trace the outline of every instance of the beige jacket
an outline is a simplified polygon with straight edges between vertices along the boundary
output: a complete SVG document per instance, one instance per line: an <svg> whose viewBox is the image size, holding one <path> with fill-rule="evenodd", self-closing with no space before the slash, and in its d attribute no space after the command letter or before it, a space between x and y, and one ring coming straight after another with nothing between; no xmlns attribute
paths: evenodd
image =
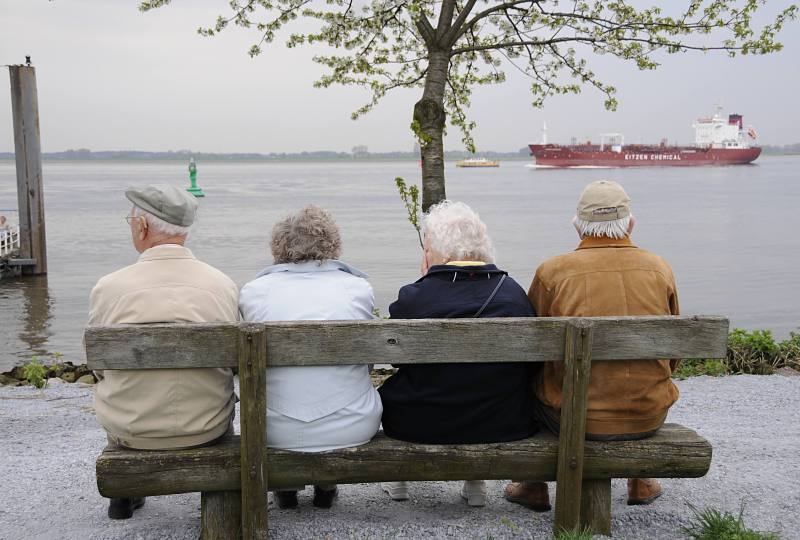
<svg viewBox="0 0 800 540"><path fill-rule="evenodd" d="M233 375L229 369L164 369L160 370L104 370L95 390L94 405L98 420L111 436L125 446L143 449L164 449L194 446L214 440L224 434L234 413ZM136 263L101 278L91 293L89 326L128 323L193 322L216 322L235 321L238 317L238 290L233 281L221 272L195 258L189 249L176 245L161 245L144 251Z"/></svg>
<svg viewBox="0 0 800 540"><path fill-rule="evenodd" d="M545 261L538 269L529 291L529 297L539 317L573 316L580 317L605 316L678 315L679 309L675 281L671 268L661 257L638 248L629 239L590 238L582 240L577 250ZM594 435L614 435L642 433L657 429L664 423L669 407L678 399L678 391L671 379L671 373L678 363L667 360L646 361L612 361L592 363L588 395L586 433ZM564 368L562 362L543 363L536 391L538 399L553 412L559 412L561 405Z"/></svg>

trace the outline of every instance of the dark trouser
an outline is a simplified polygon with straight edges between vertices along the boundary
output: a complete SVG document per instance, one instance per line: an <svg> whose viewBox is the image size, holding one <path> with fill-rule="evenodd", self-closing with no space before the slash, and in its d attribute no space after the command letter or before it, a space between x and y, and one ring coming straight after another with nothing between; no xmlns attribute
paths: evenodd
<svg viewBox="0 0 800 540"><path fill-rule="evenodd" d="M543 404L534 396L536 417L539 423L555 435L559 435L560 431L559 416L557 412ZM659 428L645 432L626 434L597 434L585 433L585 440L596 441L614 441L637 440L648 438L656 434ZM518 481L523 485L528 486L532 484L538 484L541 482L525 481Z"/></svg>
<svg viewBox="0 0 800 540"><path fill-rule="evenodd" d="M282 492L295 492L304 490L306 486L293 486L291 487L284 488L273 490L269 491ZM314 486L323 491L330 491L337 488L337 484L318 484Z"/></svg>

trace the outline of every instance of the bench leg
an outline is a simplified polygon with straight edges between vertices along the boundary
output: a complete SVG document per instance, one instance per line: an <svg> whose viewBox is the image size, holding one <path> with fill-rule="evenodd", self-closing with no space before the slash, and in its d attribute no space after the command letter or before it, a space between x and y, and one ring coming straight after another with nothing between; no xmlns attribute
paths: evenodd
<svg viewBox="0 0 800 540"><path fill-rule="evenodd" d="M610 536L611 532L611 479L601 479L599 480L582 480L580 517L581 527L588 527L595 533Z"/></svg>
<svg viewBox="0 0 800 540"><path fill-rule="evenodd" d="M236 540L241 538L241 491L217 491L215 492L201 492L201 540Z"/></svg>

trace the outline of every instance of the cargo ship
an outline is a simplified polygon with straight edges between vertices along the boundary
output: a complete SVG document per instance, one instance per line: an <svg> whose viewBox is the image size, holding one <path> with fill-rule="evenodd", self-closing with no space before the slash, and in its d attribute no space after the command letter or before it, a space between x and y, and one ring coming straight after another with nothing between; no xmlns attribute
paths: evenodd
<svg viewBox="0 0 800 540"><path fill-rule="evenodd" d="M624 137L618 133L601 134L599 145L588 141L584 144L557 145L547 143L546 124L542 130L542 143L528 145L537 167L555 167L559 168L580 167L680 166L725 165L749 164L760 156L761 148L750 144L758 136L751 126L745 129L742 115L732 113L725 119L719 108L713 117L699 118L692 126L695 131L695 144L691 146L681 146L669 145L665 139L658 145L624 144Z"/></svg>

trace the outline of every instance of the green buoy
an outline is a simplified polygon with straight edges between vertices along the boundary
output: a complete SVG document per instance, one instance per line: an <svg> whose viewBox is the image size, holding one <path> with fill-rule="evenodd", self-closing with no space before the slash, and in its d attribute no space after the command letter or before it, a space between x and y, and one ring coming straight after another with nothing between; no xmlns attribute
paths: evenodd
<svg viewBox="0 0 800 540"><path fill-rule="evenodd" d="M206 196L201 188L197 186L197 170L195 162L192 156L189 163L189 173L191 184L192 185L186 190L197 198Z"/></svg>

